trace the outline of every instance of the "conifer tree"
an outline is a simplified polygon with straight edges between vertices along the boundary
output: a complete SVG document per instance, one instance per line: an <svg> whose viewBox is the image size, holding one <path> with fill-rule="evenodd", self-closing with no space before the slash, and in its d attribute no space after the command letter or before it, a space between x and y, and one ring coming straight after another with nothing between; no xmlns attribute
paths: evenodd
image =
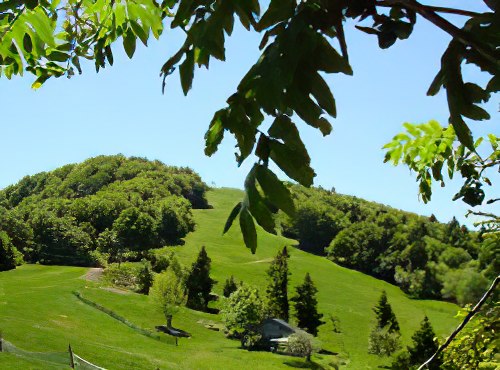
<svg viewBox="0 0 500 370"><path fill-rule="evenodd" d="M391 306L388 302L387 295L385 291L383 291L378 303L373 309L377 316L377 328L383 328L387 327L389 332L395 332L399 333L400 329L399 324L393 311L392 310Z"/></svg>
<svg viewBox="0 0 500 370"><path fill-rule="evenodd" d="M193 264L186 281L187 299L187 307L198 310L206 311L208 308L208 303L213 299L211 295L212 287L217 282L210 277L210 272L211 260L208 256L204 246L203 246L199 253L197 259Z"/></svg>
<svg viewBox="0 0 500 370"><path fill-rule="evenodd" d="M268 307L269 315L273 317L288 321L289 319L288 285L288 277L290 274L288 270L288 261L289 255L286 246L280 251L272 262L267 272L269 278L269 284L266 291L268 300Z"/></svg>
<svg viewBox="0 0 500 370"><path fill-rule="evenodd" d="M427 316L426 315L419 328L412 337L413 341L413 346L408 348L410 359L410 365L415 366L422 364L432 356L438 350L438 343L434 340L435 334L431 324ZM441 356L435 359L429 366L429 369L440 369L442 362Z"/></svg>
<svg viewBox="0 0 500 370"><path fill-rule="evenodd" d="M234 276L232 274L231 276L228 280L227 278L223 289L223 296L227 298L234 292L239 288L234 280Z"/></svg>
<svg viewBox="0 0 500 370"><path fill-rule="evenodd" d="M319 326L324 323L320 320L324 315L317 312L317 300L315 296L318 291L310 277L309 273L306 273L303 284L296 287L296 295L291 299L294 303L295 315L297 319L299 327L304 329L315 336L317 335Z"/></svg>

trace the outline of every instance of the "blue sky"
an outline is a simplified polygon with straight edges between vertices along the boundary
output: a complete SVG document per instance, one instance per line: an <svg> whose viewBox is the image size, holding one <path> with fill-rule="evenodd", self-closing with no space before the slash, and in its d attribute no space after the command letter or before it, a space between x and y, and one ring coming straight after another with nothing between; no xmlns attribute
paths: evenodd
<svg viewBox="0 0 500 370"><path fill-rule="evenodd" d="M210 70L197 70L192 90L187 97L183 97L177 72L168 78L165 95L161 94L160 67L166 59L175 52L182 41L182 35L167 29L159 42L151 40L148 48L138 47L133 60L126 58L120 43L114 46L115 64L96 74L92 64L84 65L84 75L50 80L37 92L30 89L33 78L29 75L11 80L0 79L0 103L2 107L0 159L0 188L16 182L26 175L54 169L67 163L78 162L95 155L120 153L160 160L168 164L191 167L198 172L209 185L242 187L244 177L253 162L251 158L238 169L233 156L235 142L228 134L217 153L211 158L205 157L203 136L214 112L224 106L228 96L234 92L240 79L258 57L259 36L238 28L227 43L227 62L211 61ZM308 148L317 174L315 185L364 198L425 215L435 214L440 221L447 222L454 214L463 223L467 206L450 200L460 184L455 181L444 188L434 187L433 202L426 205L418 199L416 178L405 168L384 164L382 146L400 131L403 122L419 123L434 119L443 123L447 121L448 114L445 96L442 92L436 97L426 97L426 91L439 67L441 55L450 38L420 18L415 31L409 40L399 42L389 50L379 50L375 38L348 27L347 37L354 76L328 76L328 81L337 100L338 118L333 120L334 132L326 138L304 124L300 125L301 135ZM470 123L476 136L491 132L499 135L498 94L486 105L493 118L489 122ZM470 79L484 81L479 74L471 68L468 72ZM499 174L490 174L498 189ZM471 1L457 1L457 6L463 6Z"/></svg>

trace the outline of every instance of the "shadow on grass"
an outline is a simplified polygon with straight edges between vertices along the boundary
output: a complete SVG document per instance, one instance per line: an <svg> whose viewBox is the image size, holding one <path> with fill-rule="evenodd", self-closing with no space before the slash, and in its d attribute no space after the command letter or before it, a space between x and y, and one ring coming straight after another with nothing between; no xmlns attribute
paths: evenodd
<svg viewBox="0 0 500 370"><path fill-rule="evenodd" d="M291 360L289 361L285 361L284 364L290 367L297 368L306 369L325 370L325 368L319 364L315 363L314 361L296 360Z"/></svg>

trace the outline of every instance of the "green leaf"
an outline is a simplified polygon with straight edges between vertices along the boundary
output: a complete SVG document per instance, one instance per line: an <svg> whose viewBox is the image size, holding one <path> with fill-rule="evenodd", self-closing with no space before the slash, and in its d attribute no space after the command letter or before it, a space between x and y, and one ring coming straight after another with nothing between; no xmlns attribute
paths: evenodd
<svg viewBox="0 0 500 370"><path fill-rule="evenodd" d="M51 77L48 75L43 75L39 77L38 77L32 85L31 87L36 90L36 89L40 88L47 79Z"/></svg>
<svg viewBox="0 0 500 370"><path fill-rule="evenodd" d="M184 23L185 19L186 19L191 15L192 7L194 0L181 0L180 3L173 21L171 27L174 28Z"/></svg>
<svg viewBox="0 0 500 370"><path fill-rule="evenodd" d="M194 50L189 50L186 55L184 62L180 65L179 70L181 82L182 87L184 95L187 95L192 86L192 83L194 75Z"/></svg>
<svg viewBox="0 0 500 370"><path fill-rule="evenodd" d="M136 38L134 34L131 29L128 29L123 37L123 43L124 49L126 53L129 58L132 58L135 52L136 46Z"/></svg>
<svg viewBox="0 0 500 370"><path fill-rule="evenodd" d="M32 12L28 14L26 21L30 23L35 31L37 36L44 42L51 47L56 47L55 41L53 33L53 26L50 19L47 16L39 7Z"/></svg>
<svg viewBox="0 0 500 370"><path fill-rule="evenodd" d="M443 85L444 81L444 75L442 71L443 70L440 70L435 77L432 82L427 92L428 97L429 96L435 96L440 90Z"/></svg>
<svg viewBox="0 0 500 370"><path fill-rule="evenodd" d="M271 0L270 4L268 8L260 20L257 24L255 28L259 32L282 21L284 21L292 17L295 11L296 4L296 0Z"/></svg>
<svg viewBox="0 0 500 370"><path fill-rule="evenodd" d="M449 119L455 131L460 142L466 147L472 151L474 151L474 145L472 133L467 125L461 117L458 115Z"/></svg>
<svg viewBox="0 0 500 370"><path fill-rule="evenodd" d="M321 108L322 108L329 114L334 117L336 117L336 107L335 100L331 91L329 87L323 78L317 73L312 76L311 81L311 92Z"/></svg>
<svg viewBox="0 0 500 370"><path fill-rule="evenodd" d="M284 141L286 145L305 158L310 161L310 159L305 146L300 137L299 132L296 126L287 115L282 115L277 117L271 126L268 131L269 135L277 139L280 139Z"/></svg>
<svg viewBox="0 0 500 370"><path fill-rule="evenodd" d="M252 215L261 227L265 230L270 233L276 233L275 228L275 223L272 215L259 192L256 187L256 174L258 167L256 163L247 176L245 180L245 190L248 202L248 207Z"/></svg>
<svg viewBox="0 0 500 370"><path fill-rule="evenodd" d="M239 218L241 231L243 236L244 242L247 248L250 248L252 254L255 254L257 246L257 235L255 226L254 221L247 207L243 206L241 209Z"/></svg>
<svg viewBox="0 0 500 370"><path fill-rule="evenodd" d="M148 38L149 35L148 34L136 21L132 20L129 21L129 22L132 29L134 33L141 41L145 46L147 46Z"/></svg>
<svg viewBox="0 0 500 370"><path fill-rule="evenodd" d="M295 214L295 206L289 190L279 178L274 173L265 166L259 165L256 172L256 178L264 193L271 203L283 211L292 218Z"/></svg>
<svg viewBox="0 0 500 370"><path fill-rule="evenodd" d="M62 62L66 62L69 58L69 54L59 51L55 50L48 54L47 58L52 61Z"/></svg>
<svg viewBox="0 0 500 370"><path fill-rule="evenodd" d="M493 76L487 85L487 90L490 92L496 92L500 91L500 74Z"/></svg>
<svg viewBox="0 0 500 370"><path fill-rule="evenodd" d="M105 54L108 61L111 66L112 66L114 61L111 47L110 45L106 45L105 48Z"/></svg>
<svg viewBox="0 0 500 370"><path fill-rule="evenodd" d="M270 141L271 155L271 159L291 178L297 181L304 186L308 187L312 185L315 174L309 164L309 161L304 158L301 154L285 145L273 140Z"/></svg>
<svg viewBox="0 0 500 370"><path fill-rule="evenodd" d="M239 214L242 207L242 202L238 202L232 210L226 222L223 230L223 234L227 233L231 227L235 219L238 215Z"/></svg>
<svg viewBox="0 0 500 370"><path fill-rule="evenodd" d="M330 73L343 73L348 75L352 75L353 73L352 69L347 60L340 55L330 44L324 37L320 37L316 50L314 54L318 65L318 69L325 72Z"/></svg>
<svg viewBox="0 0 500 370"><path fill-rule="evenodd" d="M216 112L210 124L209 128L205 134L205 155L210 156L216 152L218 147L222 140L224 135L224 129L222 119L225 114L225 108Z"/></svg>

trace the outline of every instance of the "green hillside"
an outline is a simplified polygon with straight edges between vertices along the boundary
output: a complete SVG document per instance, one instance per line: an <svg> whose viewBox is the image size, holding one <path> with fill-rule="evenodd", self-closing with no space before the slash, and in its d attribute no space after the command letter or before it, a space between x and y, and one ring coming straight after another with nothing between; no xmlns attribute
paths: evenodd
<svg viewBox="0 0 500 370"><path fill-rule="evenodd" d="M288 369L299 366L303 362L295 358L263 352L249 352L238 348L240 342L226 339L223 333L209 330L202 324L209 320L218 322L218 316L183 308L174 318L174 325L191 333L192 339L181 339L177 348L172 339L164 336L159 340L145 336L102 312L78 300L71 292L78 291L86 298L112 310L136 326L151 331L165 320L160 312L155 311L147 296L107 289L98 283L85 280L87 268L31 265L23 265L14 270L0 273L0 326L4 339L21 349L37 353L22 354L0 353L0 368L47 369L66 368L50 360L54 357L63 356L69 342L77 355L108 369L279 369ZM404 343L409 343L412 334L418 327L424 315L428 315L438 336L447 335L456 325L458 320L453 317L459 307L446 302L410 300L396 287L358 272L340 267L325 259L290 247L291 292L296 284L302 281L306 272L310 273L318 289L319 309L328 323L320 327L319 337L323 348L333 352L339 352L339 356L317 355L313 361L329 369L328 365L344 360L350 369L373 369L388 363L387 359L367 354L368 335L376 318L371 310L384 288L400 323ZM197 230L187 235L184 246L164 248L174 249L182 262L190 266L203 244L212 260L212 276L219 282L215 291L221 294L223 282L232 274L239 280L258 286L263 291L266 285L266 270L279 249L295 241L259 232L259 247L253 256L244 246L240 234L235 227L223 237L221 232L228 213L242 193L238 190L219 189L207 192L207 199L214 208L193 210ZM340 318L341 334L334 333L328 318L331 313ZM51 351L51 356L42 353Z"/></svg>

